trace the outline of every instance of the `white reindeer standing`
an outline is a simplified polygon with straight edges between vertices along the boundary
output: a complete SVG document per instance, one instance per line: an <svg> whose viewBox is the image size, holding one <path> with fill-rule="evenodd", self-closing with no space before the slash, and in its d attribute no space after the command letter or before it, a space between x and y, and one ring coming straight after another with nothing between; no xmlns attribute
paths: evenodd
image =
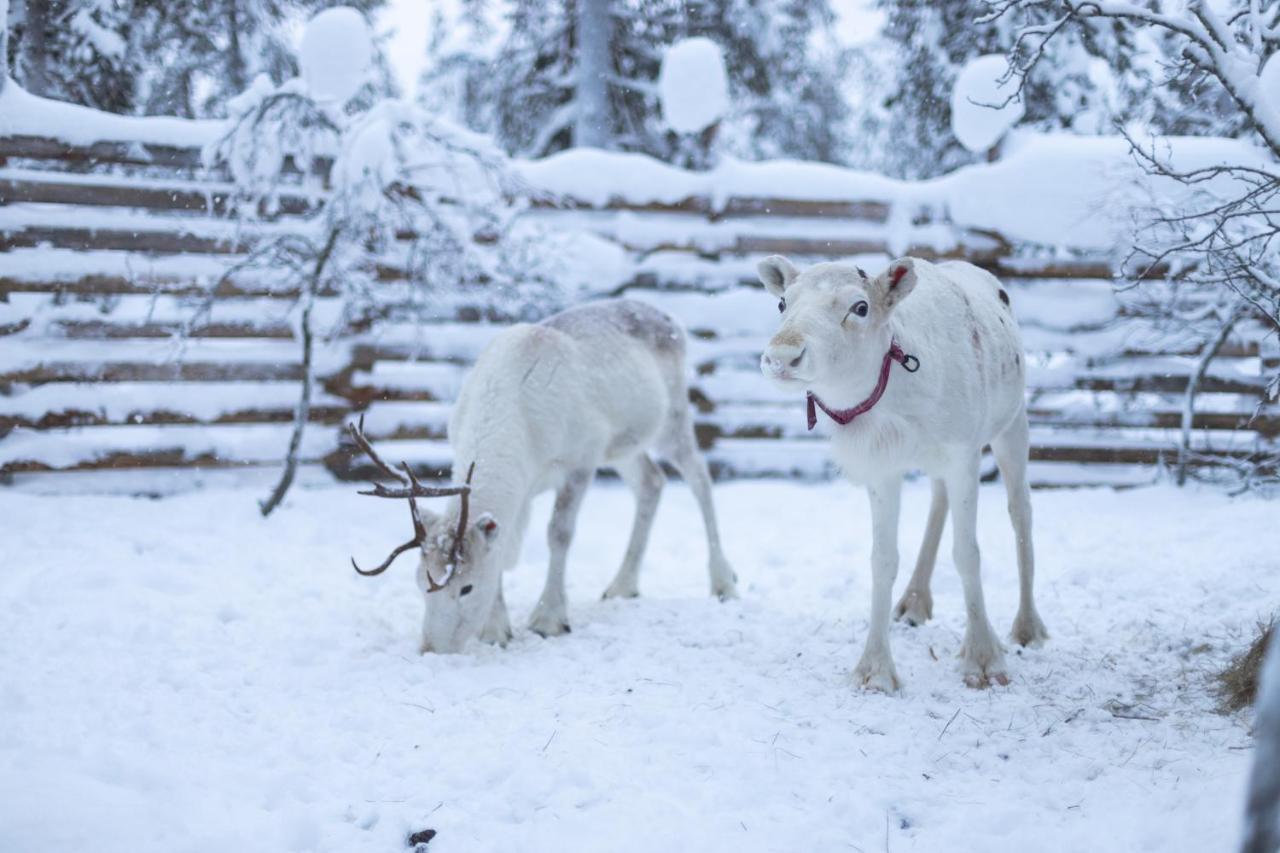
<svg viewBox="0 0 1280 853"><path fill-rule="evenodd" d="M415 535L380 566L361 574L379 574L405 549L421 548L418 582L427 599L421 651L456 652L472 637L504 645L513 635L502 590L502 573L517 562L533 496L553 488L557 494L548 530L550 565L545 585L529 626L544 637L569 632L564 582L566 558L583 498L598 468L613 467L636 495L634 522L622 565L604 597L636 597L639 568L665 478L654 457L667 458L688 482L699 505L707 538L712 593L724 600L736 596L735 578L720 545L707 468L698 450L689 413L684 333L671 317L643 303L611 299L567 310L536 324L517 324L501 332L484 350L463 384L447 430L454 454L454 471L469 471L466 485L432 489L382 463L357 428L351 433L385 473L401 481L403 488L376 487L368 495L409 499ZM451 505L441 514L418 509L413 497L451 496Z"/></svg>
<svg viewBox="0 0 1280 853"><path fill-rule="evenodd" d="M832 422L831 450L847 478L868 488L872 519L872 607L869 635L854 676L866 687L890 693L900 687L888 644L892 589L898 566L897 537L902 477L908 470L922 469L932 480L932 502L918 562L895 614L915 626L932 616L930 581L948 508L953 521L953 557L962 581L968 622L961 651L964 682L973 688L1008 682L1003 650L990 625L982 592L976 524L980 453L989 443L1005 482L1016 541L1021 595L1011 639L1024 646L1041 644L1048 636L1034 605L1030 493L1027 480L1028 441L1023 350L1007 294L992 275L961 261L936 265L913 257L894 261L884 273L872 279L856 267L838 263L819 264L801 273L784 257L772 256L759 263L759 275L767 290L780 299L781 326L761 356L761 372L786 388L808 392L810 429L820 408Z"/></svg>

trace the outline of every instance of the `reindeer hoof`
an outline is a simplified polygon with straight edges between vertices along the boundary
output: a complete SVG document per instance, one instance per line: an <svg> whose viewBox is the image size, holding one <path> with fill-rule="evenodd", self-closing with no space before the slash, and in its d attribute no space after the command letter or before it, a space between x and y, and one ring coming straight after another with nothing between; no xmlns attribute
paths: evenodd
<svg viewBox="0 0 1280 853"><path fill-rule="evenodd" d="M731 583L724 585L719 585L712 588L712 594L716 596L719 601L725 602L737 599L739 596L735 584Z"/></svg>
<svg viewBox="0 0 1280 853"><path fill-rule="evenodd" d="M481 633L480 640L483 642L505 648L512 639L514 635L512 630L508 627L500 630L487 630Z"/></svg>
<svg viewBox="0 0 1280 853"><path fill-rule="evenodd" d="M965 685L972 689L986 689L994 685L1007 686L1010 682L1008 675L1003 670L977 670L975 671L966 671L964 678Z"/></svg>
<svg viewBox="0 0 1280 853"><path fill-rule="evenodd" d="M901 685L891 660L887 658L879 659L868 659L865 655L855 669L853 675L857 684L865 690L872 692L878 692L891 695L897 692Z"/></svg>
<svg viewBox="0 0 1280 853"><path fill-rule="evenodd" d="M973 689L985 689L994 685L1007 686L1009 682L1003 654L997 644L982 654L972 654L962 651L963 664L962 668L964 684Z"/></svg>
<svg viewBox="0 0 1280 853"><path fill-rule="evenodd" d="M534 618L530 624L530 629L535 633L545 638L571 633L571 629L567 621L561 618L556 617L552 618Z"/></svg>
<svg viewBox="0 0 1280 853"><path fill-rule="evenodd" d="M711 593L723 602L738 598L738 593L736 587L738 577L726 561L713 561L710 567L711 585Z"/></svg>
<svg viewBox="0 0 1280 853"><path fill-rule="evenodd" d="M931 596L928 592L922 593L908 589L896 606L894 612L895 620L904 622L912 627L916 627L923 624L932 617L932 601Z"/></svg>
<svg viewBox="0 0 1280 853"><path fill-rule="evenodd" d="M1029 615L1020 610L1014 621L1010 636L1011 641L1023 647L1036 648L1042 646L1049 637L1048 633L1038 614L1033 611Z"/></svg>
<svg viewBox="0 0 1280 853"><path fill-rule="evenodd" d="M625 582L619 582L615 580L604 592L602 596L602 600L606 600L616 598L635 598L639 597L639 592L638 587L635 581Z"/></svg>

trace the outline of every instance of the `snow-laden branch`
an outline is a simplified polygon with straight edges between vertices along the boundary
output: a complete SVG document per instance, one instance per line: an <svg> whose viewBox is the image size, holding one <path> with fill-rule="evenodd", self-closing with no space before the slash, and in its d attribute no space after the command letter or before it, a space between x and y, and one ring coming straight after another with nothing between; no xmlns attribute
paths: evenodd
<svg viewBox="0 0 1280 853"><path fill-rule="evenodd" d="M1191 425L1198 385L1245 310L1280 330L1280 98L1263 86L1280 24L1280 3L1257 0L1190 0L1183 5L1155 4L1151 7L1121 0L996 0L985 21L1025 15L1030 21L1019 29L1009 59L1010 73L1025 76L1046 54L1046 44L1069 24L1119 20L1136 31L1153 31L1169 38L1175 51L1174 79L1216 79L1267 150L1252 163L1244 146L1223 146L1217 162L1179 165L1178 158L1146 148L1128 136L1133 156L1147 173L1162 180L1147 209L1139 211L1133 247L1125 260L1125 268L1142 276L1164 275L1166 287L1146 289L1161 321L1200 337L1200 357L1184 399L1178 481L1185 479ZM1275 476L1271 462L1241 459L1241 478L1246 485L1256 483L1266 470ZM1279 374L1271 379L1270 388L1280 388Z"/></svg>
<svg viewBox="0 0 1280 853"><path fill-rule="evenodd" d="M294 307L304 377L282 478L261 508L266 515L280 503L294 478L315 379L311 368L314 348L345 329L313 329L315 299L321 293L342 303L341 320L365 323L392 313L409 317L444 294L483 285L491 298L538 276L533 266L510 260L519 250L511 226L521 207L521 183L510 174L505 156L487 139L404 101L386 99L352 115L316 100L296 80L277 88L261 80L233 104L235 113L227 131L206 152L207 161L228 167L237 185L237 214L248 227L260 217L273 217L281 190L308 181L326 181L328 190L302 217L257 236L246 226L247 237L257 240L244 264L261 266L291 279L299 295ZM405 282L407 288L377 287L379 277L390 273Z"/></svg>
<svg viewBox="0 0 1280 853"><path fill-rule="evenodd" d="M1045 43L1062 29L1065 20L1115 19L1134 26L1154 28L1183 39L1182 57L1198 71L1215 78L1248 118L1275 157L1280 160L1280 110L1264 90L1260 75L1262 64L1279 23L1265 24L1258 0L1238 0L1247 32L1239 35L1207 1L1194 0L1178 11L1150 8L1119 0L997 0L979 22L990 23L1018 12L1039 9L1057 10L1055 23L1047 25L1042 23L1030 24L1019 28L1015 61L1023 75L1043 57Z"/></svg>

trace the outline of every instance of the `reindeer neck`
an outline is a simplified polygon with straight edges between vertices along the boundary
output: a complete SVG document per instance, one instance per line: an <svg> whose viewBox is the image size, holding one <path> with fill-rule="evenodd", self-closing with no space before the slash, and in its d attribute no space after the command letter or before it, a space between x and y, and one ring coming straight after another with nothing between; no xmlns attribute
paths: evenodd
<svg viewBox="0 0 1280 853"><path fill-rule="evenodd" d="M870 336L859 346L844 354L840 368L833 377L822 383L815 383L813 390L827 405L840 408L853 406L867 399L877 386L885 356L893 341L896 330L891 321L885 328Z"/></svg>

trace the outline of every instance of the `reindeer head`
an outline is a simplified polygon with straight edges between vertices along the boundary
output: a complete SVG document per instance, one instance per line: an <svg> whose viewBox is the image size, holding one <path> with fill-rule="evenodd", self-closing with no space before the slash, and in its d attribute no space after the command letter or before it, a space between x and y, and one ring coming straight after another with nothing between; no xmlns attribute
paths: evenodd
<svg viewBox="0 0 1280 853"><path fill-rule="evenodd" d="M468 521L466 499L461 497L441 514L424 509L419 512L424 532L416 580L426 599L422 646L422 652L455 653L461 651L466 642L480 633L492 611L500 584L501 567L494 548L499 532L499 523L488 513L482 513L473 520Z"/></svg>
<svg viewBox="0 0 1280 853"><path fill-rule="evenodd" d="M759 277L768 291L777 298L782 324L761 355L761 369L765 376L785 387L810 389L836 384L857 374L862 366L878 369L890 342L889 317L898 303L910 293L917 281L914 259L906 258L892 262L886 271L873 279L858 267L841 263L823 263L800 272L783 256L771 256L758 264Z"/></svg>
<svg viewBox="0 0 1280 853"><path fill-rule="evenodd" d="M408 501L414 537L393 550L383 563L372 569L362 569L352 560L356 572L367 577L385 572L400 554L416 547L421 550L417 579L427 603L422 651L456 652L479 631L492 608L498 585L489 549L498 532L498 524L488 513L481 514L472 524L469 519L471 482L475 467L473 462L463 486L427 487L418 481L407 464L402 463L398 471L381 460L363 433L363 417L358 426L347 425L351 436L383 473L402 484L398 489L374 483L372 489L360 494ZM441 516L418 507L416 498L457 496L457 504Z"/></svg>

